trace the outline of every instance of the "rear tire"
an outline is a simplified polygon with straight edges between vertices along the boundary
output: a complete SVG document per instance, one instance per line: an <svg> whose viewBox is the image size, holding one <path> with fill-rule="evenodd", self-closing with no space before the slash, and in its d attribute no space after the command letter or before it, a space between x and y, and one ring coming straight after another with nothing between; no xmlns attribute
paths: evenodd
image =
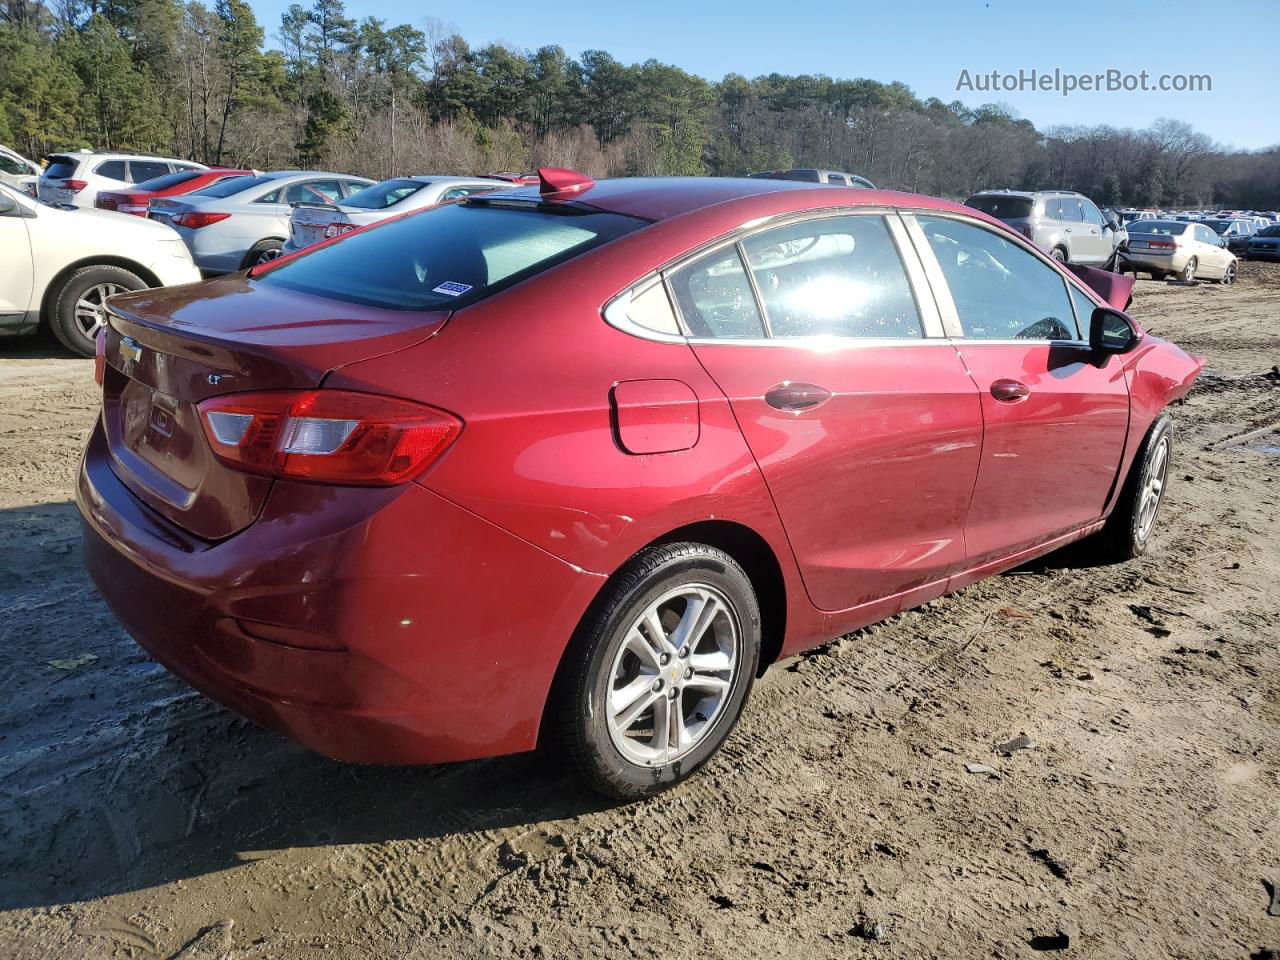
<svg viewBox="0 0 1280 960"><path fill-rule="evenodd" d="M92 357L95 353L97 332L106 317L100 310L106 298L116 293L145 289L149 286L142 278L126 269L116 266L100 265L79 268L62 280L60 286L50 293L49 327L61 344L69 350L81 356Z"/></svg>
<svg viewBox="0 0 1280 960"><path fill-rule="evenodd" d="M1198 263L1196 258L1192 257L1184 267L1180 274L1180 280L1184 282L1192 282L1195 280Z"/></svg>
<svg viewBox="0 0 1280 960"><path fill-rule="evenodd" d="M283 246L282 240L264 240L254 245L246 255L242 268L251 268L268 261L278 258L281 254Z"/></svg>
<svg viewBox="0 0 1280 960"><path fill-rule="evenodd" d="M653 795L689 777L718 750L736 723L756 675L761 643L761 619L755 592L745 572L727 553L703 544L684 542L650 547L629 562L596 602L573 637L557 678L551 706L555 744L581 779L593 789L614 799L631 800ZM686 632L695 634L690 642L683 642Z"/></svg>
<svg viewBox="0 0 1280 960"><path fill-rule="evenodd" d="M1160 270L1153 269L1149 271L1151 279L1154 281L1166 280L1166 274Z"/></svg>
<svg viewBox="0 0 1280 960"><path fill-rule="evenodd" d="M1137 557L1146 553L1165 490L1172 457L1172 422L1168 414L1162 414L1151 427L1135 457L1116 506L1103 529L1084 544L1091 559L1100 562L1119 562Z"/></svg>
<svg viewBox="0 0 1280 960"><path fill-rule="evenodd" d="M1067 253L1062 247L1054 247L1050 252L1051 258L1060 263L1067 263L1069 260Z"/></svg>

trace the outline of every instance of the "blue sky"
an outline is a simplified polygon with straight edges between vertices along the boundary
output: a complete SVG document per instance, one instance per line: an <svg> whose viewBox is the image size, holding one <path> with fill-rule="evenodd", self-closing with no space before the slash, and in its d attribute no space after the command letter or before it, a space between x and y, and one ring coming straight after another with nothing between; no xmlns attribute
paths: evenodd
<svg viewBox="0 0 1280 960"><path fill-rule="evenodd" d="M1252 149L1280 143L1280 92L1273 63L1280 54L1280 0L1157 0L1148 4L1021 0L841 0L801 4L752 0L657 0L628 4L556 0L411 6L394 0L347 0L348 14L359 18L370 15L421 27L428 16L444 21L476 47L495 40L528 49L557 42L572 55L597 47L630 64L654 57L716 81L731 71L750 77L775 71L904 81L917 95L969 103L1002 101L1040 127L1068 123L1144 127L1163 115L1185 120L1221 143ZM1210 74L1212 92L1077 92L1065 97L1056 92L957 92L956 85L962 68L971 74L1054 68L1079 74L1116 70L1162 74ZM270 38L289 0L250 0Z"/></svg>

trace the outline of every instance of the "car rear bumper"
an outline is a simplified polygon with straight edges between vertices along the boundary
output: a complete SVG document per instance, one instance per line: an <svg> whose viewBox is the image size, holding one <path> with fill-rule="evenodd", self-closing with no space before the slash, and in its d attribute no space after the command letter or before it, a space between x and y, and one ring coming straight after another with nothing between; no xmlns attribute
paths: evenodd
<svg viewBox="0 0 1280 960"><path fill-rule="evenodd" d="M1160 253L1152 251L1135 251L1131 249L1120 254L1130 266L1140 269L1147 269L1152 268L1167 272L1180 272L1186 265L1189 255L1183 251L1177 251L1170 253Z"/></svg>
<svg viewBox="0 0 1280 960"><path fill-rule="evenodd" d="M535 746L541 714L565 644L602 579L568 565L414 483L392 488L338 488L278 481L257 522L224 542L200 541L150 511L116 478L100 422L85 451L77 486L86 564L98 589L121 623L158 662L209 697L263 725L336 759L382 763L444 762L523 751Z"/></svg>

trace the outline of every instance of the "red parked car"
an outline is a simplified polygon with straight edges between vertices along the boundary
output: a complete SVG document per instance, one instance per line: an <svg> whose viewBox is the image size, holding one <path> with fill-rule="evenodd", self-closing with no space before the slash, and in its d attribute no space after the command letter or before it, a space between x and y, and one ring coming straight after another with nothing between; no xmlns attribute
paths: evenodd
<svg viewBox="0 0 1280 960"><path fill-rule="evenodd" d="M234 177L250 175L255 171L227 168L212 168L207 170L181 171L163 175L143 182L125 190L99 192L96 199L96 207L146 217L150 200L154 198L198 193L201 189Z"/></svg>
<svg viewBox="0 0 1280 960"><path fill-rule="evenodd" d="M1170 466L1171 430L1165 407L1188 392L1203 362L1144 332L1123 312L1132 280L1085 269L1105 300L1005 225L959 204L912 195L758 179L620 179L596 183L565 171L543 171L543 186L477 196L354 232L283 260L202 284L112 297L99 363L104 408L85 451L78 487L88 569L116 615L158 661L213 698L334 758L395 764L448 761L529 750L545 735L599 791L626 798L651 793L692 774L729 735L759 670L779 659L1089 536L1097 557L1130 558L1146 550Z"/></svg>

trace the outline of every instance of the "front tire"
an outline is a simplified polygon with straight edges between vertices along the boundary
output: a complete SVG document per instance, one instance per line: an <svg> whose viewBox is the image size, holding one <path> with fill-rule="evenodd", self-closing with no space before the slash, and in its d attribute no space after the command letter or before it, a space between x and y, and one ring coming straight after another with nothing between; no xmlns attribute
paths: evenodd
<svg viewBox="0 0 1280 960"><path fill-rule="evenodd" d="M1051 258L1060 263L1068 263L1068 256L1065 250L1060 247L1054 247L1050 252Z"/></svg>
<svg viewBox="0 0 1280 960"><path fill-rule="evenodd" d="M1226 269L1222 278L1220 278L1221 285L1231 285L1236 281L1238 272L1237 262L1232 261Z"/></svg>
<svg viewBox="0 0 1280 960"><path fill-rule="evenodd" d="M121 267L103 265L84 267L72 272L51 295L49 325L56 338L64 347L81 356L92 357L95 353L97 333L105 321L103 306L107 297L119 293L145 289L148 285L141 277Z"/></svg>
<svg viewBox="0 0 1280 960"><path fill-rule="evenodd" d="M561 751L586 785L612 798L630 800L653 795L691 776L720 747L737 721L756 675L761 645L761 619L755 591L744 570L727 553L706 545L686 542L655 546L636 556L608 586L578 630L568 650L553 695L554 736Z"/></svg>
<svg viewBox="0 0 1280 960"><path fill-rule="evenodd" d="M1168 414L1162 414L1149 430L1134 460L1114 511L1104 527L1089 543L1093 547L1094 559L1103 562L1118 562L1138 557L1146 553L1163 497L1172 458L1172 422Z"/></svg>

